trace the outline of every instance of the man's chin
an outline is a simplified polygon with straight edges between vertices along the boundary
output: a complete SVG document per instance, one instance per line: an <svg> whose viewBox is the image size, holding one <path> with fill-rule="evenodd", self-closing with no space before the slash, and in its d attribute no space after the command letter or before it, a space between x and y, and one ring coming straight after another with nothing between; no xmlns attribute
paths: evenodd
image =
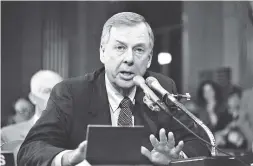
<svg viewBox="0 0 253 166"><path fill-rule="evenodd" d="M131 80L129 81L121 80L118 82L118 86L123 89L129 89L135 86L134 82Z"/></svg>

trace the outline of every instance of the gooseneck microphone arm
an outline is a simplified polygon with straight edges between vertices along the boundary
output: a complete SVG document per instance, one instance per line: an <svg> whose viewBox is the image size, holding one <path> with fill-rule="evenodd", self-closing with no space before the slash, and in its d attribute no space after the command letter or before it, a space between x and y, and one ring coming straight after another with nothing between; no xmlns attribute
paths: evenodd
<svg viewBox="0 0 253 166"><path fill-rule="evenodd" d="M205 140L200 137L191 130L176 118L173 116L172 115L166 104L160 100L152 90L147 86L143 77L139 76L135 76L133 79L134 83L141 88L144 92L146 96L147 96L157 104L160 108L171 116L175 120L187 130L194 135L199 139L200 139L207 144L211 145L212 146L212 150L211 152L212 156L216 156L215 144L215 140L213 134L212 136L212 132L199 120L195 120L199 118L196 118L192 113L190 117L206 131L211 141L211 144ZM183 109L183 111L187 110L187 111L185 112L190 113L184 106L178 102L177 101L173 96L169 96L167 97L173 101L178 107ZM164 93L163 96L167 95L169 93L163 89ZM157 89L151 86L151 87L159 92ZM155 82L155 83L159 83L157 82L159 81ZM154 81L152 82L153 84L154 82Z"/></svg>
<svg viewBox="0 0 253 166"><path fill-rule="evenodd" d="M148 77L146 80L146 82L150 88L151 88L155 90L161 94L162 94L163 98L166 104L167 99L168 99L172 102L179 108L184 112L205 131L210 141L211 142L207 144L211 144L211 154L212 156L216 156L216 145L214 136L210 129L199 119L189 111L188 111L184 105L180 103L177 99L163 88L160 84L156 78L152 77ZM201 138L202 142L204 139ZM194 135L196 136L195 133ZM206 142L205 140L204 142Z"/></svg>
<svg viewBox="0 0 253 166"><path fill-rule="evenodd" d="M212 156L216 156L216 145L214 136L210 129L198 118L185 108L185 106L179 102L178 101L176 98L169 94L165 94L163 97L163 98L165 101L166 104L166 98L173 102L173 103L183 111L195 122L205 131L209 139L212 146L211 147L211 152Z"/></svg>

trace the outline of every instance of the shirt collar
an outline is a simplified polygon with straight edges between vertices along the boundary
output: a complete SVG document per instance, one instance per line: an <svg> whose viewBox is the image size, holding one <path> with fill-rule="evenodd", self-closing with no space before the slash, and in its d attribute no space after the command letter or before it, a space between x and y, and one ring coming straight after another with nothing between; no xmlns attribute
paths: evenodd
<svg viewBox="0 0 253 166"><path fill-rule="evenodd" d="M120 104L120 103L123 99L124 98L113 86L109 80L106 73L105 74L105 81L106 89L108 96L109 103L113 112L115 112L118 108ZM136 85L131 91L129 95L128 96L134 105L135 102L135 99L134 99L136 92Z"/></svg>

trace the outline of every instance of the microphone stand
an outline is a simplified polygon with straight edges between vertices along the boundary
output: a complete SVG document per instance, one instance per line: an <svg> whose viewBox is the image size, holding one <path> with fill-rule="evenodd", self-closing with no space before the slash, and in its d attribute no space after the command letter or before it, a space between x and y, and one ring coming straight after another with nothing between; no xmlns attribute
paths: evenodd
<svg viewBox="0 0 253 166"><path fill-rule="evenodd" d="M174 96L167 94L166 93L163 97L164 100L166 104L168 103L167 100L168 99L171 101L178 107L182 110L195 122L200 126L201 126L206 133L208 137L210 140L211 146L212 144L211 150L211 154L212 156L216 156L217 152L216 151L216 146L215 139L213 134L207 126L199 119L189 111L188 111L184 105L179 102L178 101Z"/></svg>

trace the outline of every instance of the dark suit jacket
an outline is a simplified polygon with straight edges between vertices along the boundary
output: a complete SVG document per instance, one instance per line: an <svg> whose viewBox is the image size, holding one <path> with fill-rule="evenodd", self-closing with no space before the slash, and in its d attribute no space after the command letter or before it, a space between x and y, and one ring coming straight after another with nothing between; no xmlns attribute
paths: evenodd
<svg viewBox="0 0 253 166"><path fill-rule="evenodd" d="M81 77L66 80L58 84L54 87L47 105L47 107L42 116L30 131L20 149L18 155L18 164L23 166L27 165L32 166L38 165L43 166L50 166L53 158L60 152L66 149L74 149L78 146L80 142L84 141L86 137L86 129L88 124L98 124L111 125L111 119L108 99L105 84L105 75L104 68ZM140 88L137 88L135 99L135 104L133 113L136 125L144 125L146 133L145 141L142 143L145 147L152 149L149 140L149 136L151 133L158 134L160 128L164 127L167 131L172 131L176 137L176 141L184 140L185 146L183 150L189 157L209 155L209 152L206 146L201 143L170 117L163 112L153 112L142 102L144 94ZM157 73L147 72L144 77L152 76L156 77L163 87L173 94L176 90L175 83L169 78ZM175 110L171 112L178 118L195 131L194 124L179 111Z"/></svg>

